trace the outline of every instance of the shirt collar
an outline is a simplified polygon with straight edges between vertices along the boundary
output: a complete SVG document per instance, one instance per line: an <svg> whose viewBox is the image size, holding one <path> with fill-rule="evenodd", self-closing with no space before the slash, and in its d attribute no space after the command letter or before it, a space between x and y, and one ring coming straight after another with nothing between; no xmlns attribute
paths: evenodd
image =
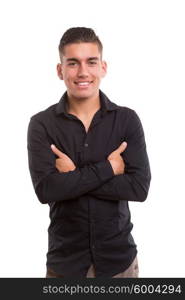
<svg viewBox="0 0 185 300"><path fill-rule="evenodd" d="M119 106L116 104L110 101L108 97L100 90L99 89L100 95L101 108L102 114L103 114L107 112L107 111L111 111L119 109ZM56 107L56 111L57 115L61 114L68 115L67 110L67 102L68 100L67 91L66 91L61 98L59 102Z"/></svg>

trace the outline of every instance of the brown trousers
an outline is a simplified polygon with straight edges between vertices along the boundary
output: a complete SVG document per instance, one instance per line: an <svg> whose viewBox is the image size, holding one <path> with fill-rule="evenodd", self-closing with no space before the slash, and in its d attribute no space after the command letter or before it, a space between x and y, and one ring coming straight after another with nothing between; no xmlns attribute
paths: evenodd
<svg viewBox="0 0 185 300"><path fill-rule="evenodd" d="M137 256L132 263L125 271L115 275L111 278L137 278L139 275L139 270ZM47 278L62 278L65 277L61 274L58 274L56 273L52 270L48 268L47 270L46 277ZM86 273L86 278L94 278L96 277L95 270L93 265L91 265L88 270L87 275Z"/></svg>

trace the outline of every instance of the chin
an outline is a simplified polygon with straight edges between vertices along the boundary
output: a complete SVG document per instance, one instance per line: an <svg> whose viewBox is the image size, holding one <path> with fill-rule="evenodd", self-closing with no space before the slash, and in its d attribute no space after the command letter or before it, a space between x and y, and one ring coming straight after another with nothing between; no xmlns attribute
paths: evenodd
<svg viewBox="0 0 185 300"><path fill-rule="evenodd" d="M95 93L90 93L85 91L81 91L79 92L73 93L73 95L75 98L84 99L90 98L94 96Z"/></svg>

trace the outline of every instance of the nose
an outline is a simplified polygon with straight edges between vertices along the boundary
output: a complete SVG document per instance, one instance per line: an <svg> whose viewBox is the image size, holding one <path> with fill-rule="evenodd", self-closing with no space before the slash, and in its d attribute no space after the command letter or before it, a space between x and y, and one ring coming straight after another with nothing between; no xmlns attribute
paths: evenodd
<svg viewBox="0 0 185 300"><path fill-rule="evenodd" d="M80 77L83 78L81 77L86 78L88 75L88 71L87 67L85 63L81 63L78 69L78 77Z"/></svg>

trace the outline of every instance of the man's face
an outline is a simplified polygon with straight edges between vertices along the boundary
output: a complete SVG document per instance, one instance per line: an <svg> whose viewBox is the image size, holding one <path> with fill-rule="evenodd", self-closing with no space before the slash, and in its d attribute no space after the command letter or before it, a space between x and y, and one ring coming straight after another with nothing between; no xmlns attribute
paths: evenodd
<svg viewBox="0 0 185 300"><path fill-rule="evenodd" d="M68 96L77 98L81 99L85 99L95 97L98 95L101 78L105 76L106 72L106 63L101 59L101 55L98 48L97 44L93 43L74 43L65 46L61 64L57 64L57 69L58 75L60 79L64 80L65 84L67 88Z"/></svg>

